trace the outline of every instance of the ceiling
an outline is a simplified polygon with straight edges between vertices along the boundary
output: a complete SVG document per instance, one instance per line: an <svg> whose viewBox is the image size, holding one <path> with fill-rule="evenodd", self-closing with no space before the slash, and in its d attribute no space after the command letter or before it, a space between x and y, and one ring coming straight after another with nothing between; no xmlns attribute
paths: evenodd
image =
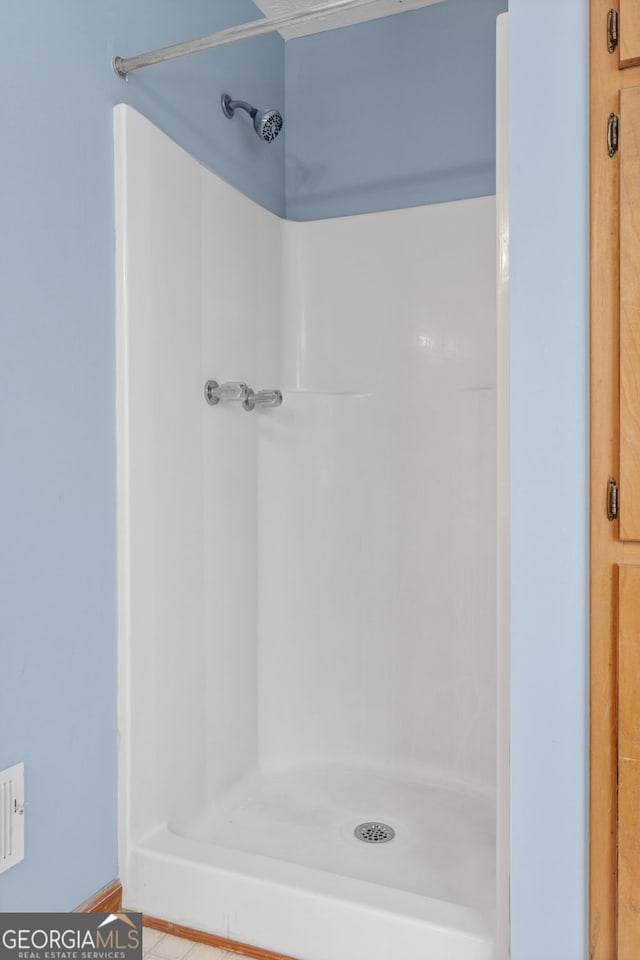
<svg viewBox="0 0 640 960"><path fill-rule="evenodd" d="M430 5L443 0L375 0L370 7L337 14L325 20L313 23L303 24L280 31L284 37L288 39L348 25ZM328 0L255 0L256 4L267 17L271 18L309 10L324 5Z"/></svg>

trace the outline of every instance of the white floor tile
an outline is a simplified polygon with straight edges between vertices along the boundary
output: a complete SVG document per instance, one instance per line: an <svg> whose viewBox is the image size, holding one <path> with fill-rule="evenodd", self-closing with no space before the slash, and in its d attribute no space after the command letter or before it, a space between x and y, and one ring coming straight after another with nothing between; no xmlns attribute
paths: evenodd
<svg viewBox="0 0 640 960"><path fill-rule="evenodd" d="M241 955L194 941L165 934L151 928L143 927L143 952L144 960L247 960L247 958Z"/></svg>
<svg viewBox="0 0 640 960"><path fill-rule="evenodd" d="M155 947L165 935L163 932L147 927L143 927L143 956L144 956L153 951Z"/></svg>
<svg viewBox="0 0 640 960"><path fill-rule="evenodd" d="M188 955L188 960L228 960L233 957L233 954L227 952L227 951L203 944L197 944ZM237 960L243 960L236 953Z"/></svg>
<svg viewBox="0 0 640 960"><path fill-rule="evenodd" d="M195 944L189 940L171 935L165 935L156 944L150 953L151 957L161 960L183 960Z"/></svg>

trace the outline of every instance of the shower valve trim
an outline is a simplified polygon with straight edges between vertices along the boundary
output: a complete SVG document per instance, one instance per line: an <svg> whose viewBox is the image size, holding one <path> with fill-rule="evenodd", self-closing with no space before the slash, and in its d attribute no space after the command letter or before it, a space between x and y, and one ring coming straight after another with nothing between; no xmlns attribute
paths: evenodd
<svg viewBox="0 0 640 960"><path fill-rule="evenodd" d="M243 408L247 411L252 411L256 406L273 407L278 407L282 405L283 399L282 391L275 389L266 389L255 391L243 382L232 381L221 384L214 380L210 380L205 383L204 394L206 401L209 405L216 406L222 401L227 402L242 402Z"/></svg>

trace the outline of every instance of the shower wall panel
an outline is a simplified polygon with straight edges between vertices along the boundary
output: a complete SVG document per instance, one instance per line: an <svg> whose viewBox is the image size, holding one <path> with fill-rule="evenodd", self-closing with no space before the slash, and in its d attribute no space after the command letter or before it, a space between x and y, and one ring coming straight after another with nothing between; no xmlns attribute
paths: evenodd
<svg viewBox="0 0 640 960"><path fill-rule="evenodd" d="M120 669L130 662L130 689L121 691L119 724L127 757L131 791L130 828L133 840L166 819L182 783L190 784L189 798L204 800L203 784L197 758L204 753L204 674L201 668L204 623L201 524L203 504L203 463L198 388L192 373L201 367L201 258L199 230L201 190L199 167L134 111L120 106L116 111L119 264L118 413L121 434L125 439L118 449L120 543Z"/></svg>
<svg viewBox="0 0 640 960"><path fill-rule="evenodd" d="M202 218L202 362L199 387L202 429L204 508L201 536L204 578L204 666L207 685L205 743L208 800L212 799L257 765L258 709L257 671L258 509L261 483L258 468L258 438L263 411L246 412L239 403L221 403L213 408L205 404L201 392L205 380L244 381L255 389L279 387L281 380L280 350L282 303L282 221L209 172L203 169Z"/></svg>
<svg viewBox="0 0 640 960"><path fill-rule="evenodd" d="M281 269L281 221L204 168L131 108L119 105L115 112L117 165L118 309L120 684L121 779L129 785L121 794L121 824L127 825L133 840L166 821L178 829L224 788L257 764L257 418L236 404L209 407L204 400L205 380L245 380L256 387L278 384Z"/></svg>
<svg viewBox="0 0 640 960"><path fill-rule="evenodd" d="M495 198L482 199L287 226L286 251L287 301L284 352L285 406L263 422L260 437L260 705L261 760L269 771L306 764L347 764L420 779L456 781L491 793L495 780L496 613Z"/></svg>

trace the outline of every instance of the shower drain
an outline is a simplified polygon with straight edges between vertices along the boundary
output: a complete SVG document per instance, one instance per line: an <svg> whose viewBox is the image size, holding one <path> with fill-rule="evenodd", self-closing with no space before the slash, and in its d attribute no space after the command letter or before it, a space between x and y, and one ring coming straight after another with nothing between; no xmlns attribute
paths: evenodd
<svg viewBox="0 0 640 960"><path fill-rule="evenodd" d="M379 822L365 822L358 825L354 831L356 837L363 842L372 843L382 843L390 841L395 837L395 831L390 825Z"/></svg>

